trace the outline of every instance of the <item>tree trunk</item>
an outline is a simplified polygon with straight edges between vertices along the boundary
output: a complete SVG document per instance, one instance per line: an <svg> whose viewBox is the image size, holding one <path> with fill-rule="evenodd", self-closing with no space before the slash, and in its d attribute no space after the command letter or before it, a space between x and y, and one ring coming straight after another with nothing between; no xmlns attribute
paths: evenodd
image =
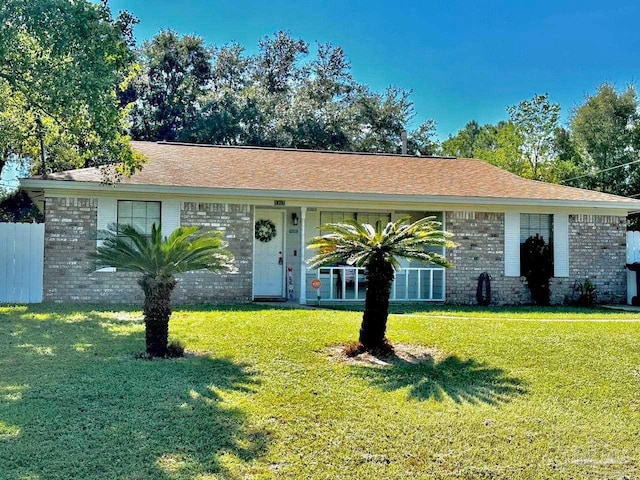
<svg viewBox="0 0 640 480"><path fill-rule="evenodd" d="M145 276L140 279L139 283L143 289L145 297L144 306L145 331L146 339L146 352L149 356L156 357L166 357L168 353L168 333L169 321L171 313L170 300L171 294L176 282L173 277L149 277Z"/></svg>
<svg viewBox="0 0 640 480"><path fill-rule="evenodd" d="M375 258L366 266L365 273L367 281L367 286L364 313L359 335L359 342L368 350L375 349L384 346L388 314L389 300L394 274L393 266L385 260L383 256Z"/></svg>

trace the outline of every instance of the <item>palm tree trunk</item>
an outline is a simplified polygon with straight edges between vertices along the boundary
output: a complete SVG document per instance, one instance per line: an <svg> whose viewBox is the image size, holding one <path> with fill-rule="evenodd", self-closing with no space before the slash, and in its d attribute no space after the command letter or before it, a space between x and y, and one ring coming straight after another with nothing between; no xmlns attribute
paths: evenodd
<svg viewBox="0 0 640 480"><path fill-rule="evenodd" d="M176 283L174 277L162 277L158 278L144 276L139 282L143 289L145 295L144 310L146 346L146 352L149 356L156 357L166 357L168 353L168 333L169 321L171 313L170 300L171 294Z"/></svg>
<svg viewBox="0 0 640 480"><path fill-rule="evenodd" d="M375 258L366 266L365 273L367 281L367 288L366 292L364 313L359 335L359 341L367 350L376 349L384 345L388 315L389 300L394 276L394 271L392 265L381 258Z"/></svg>

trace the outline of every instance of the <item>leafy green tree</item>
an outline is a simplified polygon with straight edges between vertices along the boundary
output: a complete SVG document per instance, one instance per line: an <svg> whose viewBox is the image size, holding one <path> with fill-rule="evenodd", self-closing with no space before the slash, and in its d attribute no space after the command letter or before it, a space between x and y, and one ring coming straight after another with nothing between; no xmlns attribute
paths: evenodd
<svg viewBox="0 0 640 480"><path fill-rule="evenodd" d="M559 127L555 129L554 138L554 149L556 156L554 160L543 165L541 173L542 180L552 183L565 183L569 180L576 177L580 177L587 180L587 177L581 177L588 172L591 167L591 162L581 154L569 130L563 127ZM580 178L570 182L573 186L584 187L589 186L584 182L580 182Z"/></svg>
<svg viewBox="0 0 640 480"><path fill-rule="evenodd" d="M394 87L388 87L384 94L369 91L369 89L361 87L356 98L354 108L352 149L356 151L371 152L383 152L396 153L401 145L401 135L411 117L413 105L410 99L410 92Z"/></svg>
<svg viewBox="0 0 640 480"><path fill-rule="evenodd" d="M133 102L132 119L132 134L136 139L155 140L172 139L191 142L396 153L401 150L401 133L407 130L415 111L408 92L398 88L389 88L381 93L373 92L365 85L357 83L352 77L350 64L342 48L328 44L319 44L314 55L309 58L310 48L306 42L282 31L261 40L256 55L246 55L243 47L237 44L226 45L218 49L208 47L194 37L178 37L174 32L161 32L141 49L141 75L122 97L123 102ZM407 135L410 153L433 154L440 148L435 133L435 122L428 120Z"/></svg>
<svg viewBox="0 0 640 480"><path fill-rule="evenodd" d="M512 121L523 140L521 147L522 156L528 161L531 171L531 178L541 179L541 166L546 162L552 161L555 157L554 146L554 136L560 117L560 105L549 101L548 93L540 95L535 95L531 100L524 100L518 104L507 109Z"/></svg>
<svg viewBox="0 0 640 480"><path fill-rule="evenodd" d="M367 224L360 224L354 220L324 225L320 228L328 233L310 239L308 248L317 249L318 253L308 260L311 269L341 263L364 268L367 284L364 313L359 336L359 341L363 348L370 351L384 350L388 344L385 337L391 288L394 278L394 271L400 267L399 258L406 258L449 267L451 263L442 255L427 251L426 247L434 246L455 247L454 243L447 239L452 235L439 229L441 224L432 217L424 218L412 223L409 217L405 217L395 222L389 222L385 227L379 222L374 226Z"/></svg>
<svg viewBox="0 0 640 480"><path fill-rule="evenodd" d="M214 49L213 55L212 80L211 84L215 92L240 92L249 85L251 60L245 56L245 51L244 47L237 43L231 43L218 49Z"/></svg>
<svg viewBox="0 0 640 480"><path fill-rule="evenodd" d="M309 52L307 43L301 39L295 39L287 32L279 31L272 37L267 36L259 41L259 52L254 61L254 73L258 84L265 88L267 92L273 95L284 94L290 91L302 78L305 72L297 66L301 56Z"/></svg>
<svg viewBox="0 0 640 480"><path fill-rule="evenodd" d="M440 144L437 138L437 126L435 121L431 119L424 121L417 129L410 132L407 139L407 154L426 155L434 155L440 152Z"/></svg>
<svg viewBox="0 0 640 480"><path fill-rule="evenodd" d="M99 4L86 0L4 0L0 5L0 169L11 159L25 156L36 162L40 156L40 139L43 139L53 167L93 166L121 162L121 172L132 172L141 165L142 157L131 150L127 137L123 134L125 126L125 115L116 98L116 91L130 79L134 64L132 28L136 21L129 13L123 12L114 18L105 3Z"/></svg>
<svg viewBox="0 0 640 480"><path fill-rule="evenodd" d="M226 245L221 238L221 233L196 227L179 227L167 238L162 237L161 228L153 224L150 238L131 225L121 225L104 232L105 237L102 245L89 255L94 270L106 267L114 267L120 270L139 273L141 277L138 281L144 292L144 314L146 334L146 351L149 356L165 358L168 354L168 334L171 311L170 301L172 292L176 284L175 275L191 271L207 269L215 272L229 267L233 256L225 249Z"/></svg>
<svg viewBox="0 0 640 480"><path fill-rule="evenodd" d="M444 154L458 157L475 158L481 159L506 170L524 177L531 177L531 170L529 164L523 157L521 151L524 141L514 123L510 121L501 121L496 125L488 124L481 126L475 121L471 121L454 136L450 136L442 145L442 150Z"/></svg>
<svg viewBox="0 0 640 480"><path fill-rule="evenodd" d="M492 164L523 177L531 178L531 171L530 164L522 157L521 150L524 140L513 123L502 121L496 126L490 125L486 125L481 128L476 137L473 149L473 157L484 160Z"/></svg>
<svg viewBox="0 0 640 480"><path fill-rule="evenodd" d="M602 84L595 95L588 96L586 102L576 110L571 120L571 130L575 143L590 166L589 176L578 179L578 184L615 194L630 195L640 193L640 164L624 165L638 160L638 153L640 145L640 136L638 102L635 88L631 86L619 93L611 84Z"/></svg>
<svg viewBox="0 0 640 480"><path fill-rule="evenodd" d="M473 120L466 124L465 129L459 130L455 136L450 135L448 139L442 142L442 152L446 155L465 158L473 158L477 139L481 131L481 128L477 121Z"/></svg>
<svg viewBox="0 0 640 480"><path fill-rule="evenodd" d="M190 35L179 37L177 33L169 30L159 32L151 41L145 42L140 51L140 61L142 65L142 73L133 84L135 101L132 113L132 133L137 139L152 140L165 140L169 141L180 139L184 127L194 122L198 111L198 102L205 92L207 84L212 78L212 49L206 46L202 38Z"/></svg>

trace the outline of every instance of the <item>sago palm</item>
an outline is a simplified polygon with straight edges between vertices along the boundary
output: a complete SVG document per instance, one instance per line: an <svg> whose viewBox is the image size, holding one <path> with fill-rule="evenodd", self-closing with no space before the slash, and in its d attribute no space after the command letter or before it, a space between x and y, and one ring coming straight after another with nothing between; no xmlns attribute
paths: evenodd
<svg viewBox="0 0 640 480"><path fill-rule="evenodd" d="M233 256L225 249L226 244L221 237L221 233L196 227L179 227L167 238L163 238L160 227L153 224L150 237L146 235L138 229L130 225L113 226L103 233L104 240L94 253L90 254L93 269L112 267L122 271L136 272L142 274L138 281L144 293L144 316L146 335L146 351L149 356L164 357L168 355L168 329L171 312L170 301L172 292L176 284L175 275L191 271L207 269L213 272L229 268Z"/></svg>
<svg viewBox="0 0 640 480"><path fill-rule="evenodd" d="M309 260L310 268L316 268L343 263L364 268L367 285L363 318L359 335L359 341L366 350L379 350L386 345L385 337L388 314L389 301L395 270L400 268L399 258L415 259L426 263L450 267L451 263L442 255L427 251L426 247L433 246L452 247L456 245L448 239L452 234L440 230L441 223L436 221L434 217L427 217L411 223L410 217L405 217L395 222L389 222L385 227L379 222L374 226L367 224L360 224L354 220L324 225L320 229L329 233L311 239L308 248L318 250L317 254Z"/></svg>

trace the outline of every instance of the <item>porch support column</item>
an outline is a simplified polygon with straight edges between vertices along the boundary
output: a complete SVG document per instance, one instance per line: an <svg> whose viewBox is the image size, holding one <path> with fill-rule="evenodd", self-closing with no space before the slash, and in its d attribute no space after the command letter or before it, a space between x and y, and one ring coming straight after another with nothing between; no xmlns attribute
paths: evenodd
<svg viewBox="0 0 640 480"><path fill-rule="evenodd" d="M301 263L300 268L300 304L306 304L306 263L305 259L306 255L305 234L305 224L307 207L303 206L301 208L300 222L301 228L300 227L301 232L300 259Z"/></svg>

